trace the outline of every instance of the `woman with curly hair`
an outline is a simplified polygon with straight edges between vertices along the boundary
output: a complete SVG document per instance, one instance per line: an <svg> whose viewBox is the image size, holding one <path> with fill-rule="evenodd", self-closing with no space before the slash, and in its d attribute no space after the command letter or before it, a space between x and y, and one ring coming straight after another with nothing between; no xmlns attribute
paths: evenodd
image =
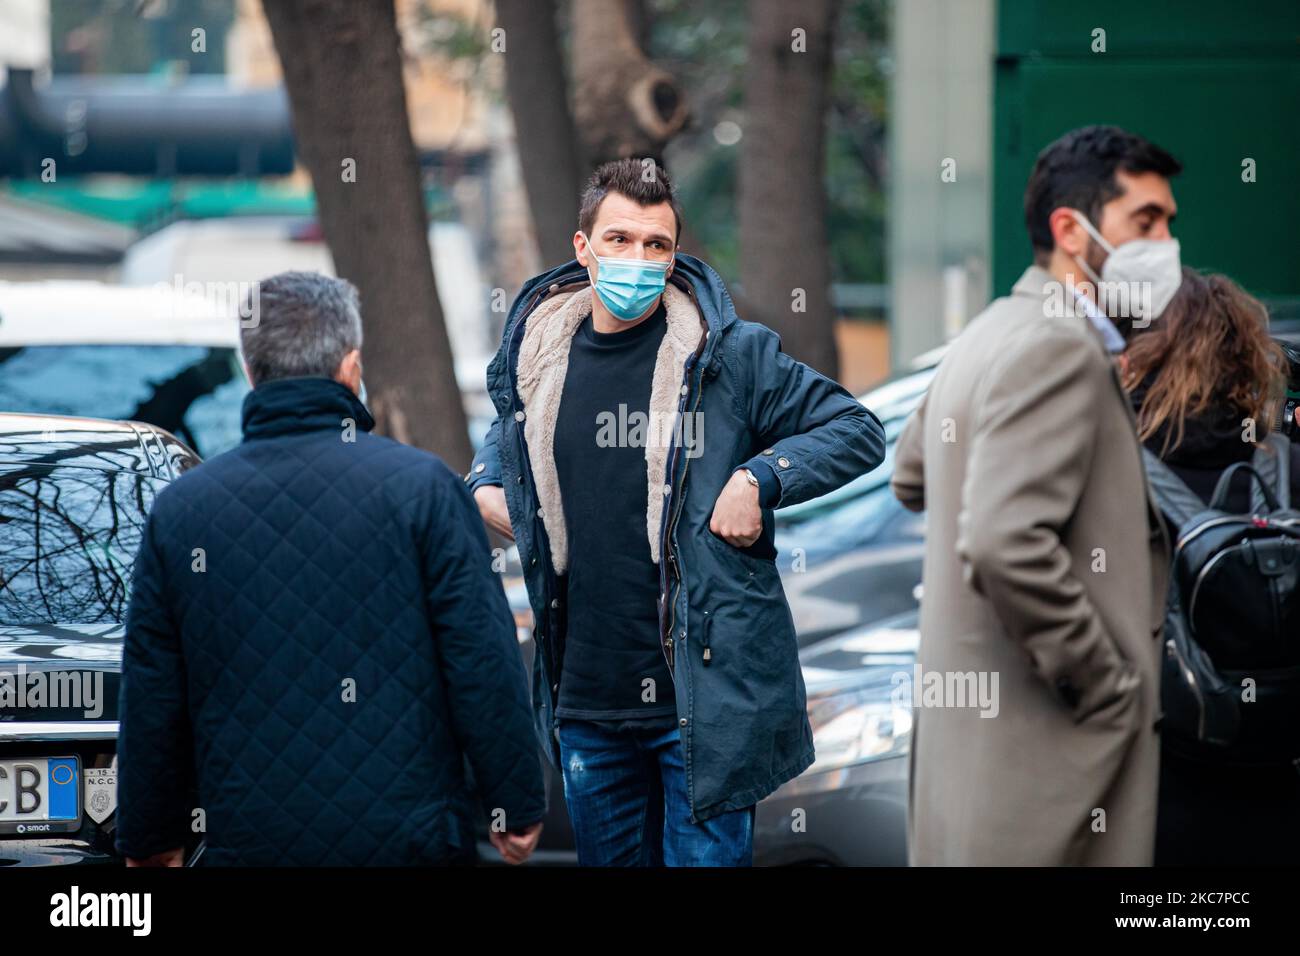
<svg viewBox="0 0 1300 956"><path fill-rule="evenodd" d="M1266 309L1227 277L1184 269L1181 287L1162 315L1148 329L1134 329L1120 361L1122 381L1131 398L1141 441L1207 505L1222 472L1236 462L1248 461L1271 428L1283 389L1286 364L1282 350L1268 334ZM1163 736L1156 855L1156 864L1296 863L1300 852L1300 727L1271 727L1281 741L1278 759L1245 758L1240 748L1195 744L1167 733ZM1224 509L1231 513L1250 513L1250 489L1244 480L1235 481ZM1291 499L1300 504L1300 444L1289 445ZM1300 694L1300 680L1285 685L1288 693Z"/></svg>

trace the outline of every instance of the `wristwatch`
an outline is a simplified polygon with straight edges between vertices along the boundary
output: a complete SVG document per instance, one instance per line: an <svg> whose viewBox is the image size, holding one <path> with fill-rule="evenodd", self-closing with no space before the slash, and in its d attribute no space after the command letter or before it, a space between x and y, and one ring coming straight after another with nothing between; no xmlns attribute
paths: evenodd
<svg viewBox="0 0 1300 956"><path fill-rule="evenodd" d="M748 468L740 469L744 474L749 484L756 488L760 488L760 484L758 480Z"/></svg>

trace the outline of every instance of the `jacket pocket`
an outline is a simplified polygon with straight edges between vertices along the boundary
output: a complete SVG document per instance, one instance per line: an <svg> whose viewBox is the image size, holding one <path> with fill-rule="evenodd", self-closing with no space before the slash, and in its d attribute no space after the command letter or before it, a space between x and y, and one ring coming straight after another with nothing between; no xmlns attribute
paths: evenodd
<svg viewBox="0 0 1300 956"><path fill-rule="evenodd" d="M704 533L710 547L730 563L745 565L753 569L775 568L775 554L771 557L758 556L745 549L732 545L706 528Z"/></svg>

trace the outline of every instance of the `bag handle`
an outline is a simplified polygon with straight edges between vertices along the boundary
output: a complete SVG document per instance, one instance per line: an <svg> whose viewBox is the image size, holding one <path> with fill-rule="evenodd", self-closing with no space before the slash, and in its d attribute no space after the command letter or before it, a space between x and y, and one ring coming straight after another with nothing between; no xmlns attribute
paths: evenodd
<svg viewBox="0 0 1300 956"><path fill-rule="evenodd" d="M1227 468L1220 477L1216 485L1210 501L1210 508L1217 510L1223 510L1232 480L1239 473L1244 472L1255 479L1266 503L1271 511L1281 510L1278 500L1261 475L1248 462L1237 462Z"/></svg>
<svg viewBox="0 0 1300 956"><path fill-rule="evenodd" d="M1146 447L1142 447L1142 454L1146 468L1148 481L1155 499L1161 510L1175 524L1175 530L1181 529L1197 514L1207 509L1205 503L1156 455Z"/></svg>
<svg viewBox="0 0 1300 956"><path fill-rule="evenodd" d="M1290 442L1286 436L1278 432L1272 432L1256 447L1251 463L1263 480L1264 484L1274 488L1280 508L1286 510L1291 507L1290 482ZM1258 488L1254 488L1252 495L1252 511L1261 512L1264 501Z"/></svg>

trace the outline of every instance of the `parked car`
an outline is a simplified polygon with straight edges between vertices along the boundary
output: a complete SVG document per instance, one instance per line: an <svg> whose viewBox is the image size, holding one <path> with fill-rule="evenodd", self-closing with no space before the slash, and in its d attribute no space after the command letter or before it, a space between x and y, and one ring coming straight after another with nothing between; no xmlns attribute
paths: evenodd
<svg viewBox="0 0 1300 956"><path fill-rule="evenodd" d="M910 688L919 637L916 609L817 643L800 652L816 751L815 763L758 804L755 828L755 863L759 865L905 866L907 862L906 833L908 767L912 725Z"/></svg>
<svg viewBox="0 0 1300 956"><path fill-rule="evenodd" d="M862 403L878 416L885 431L886 453L881 466L827 495L776 511L775 526L778 562L801 648L824 639L916 608L924 548L925 516L908 511L895 498L890 488L896 441L910 412L916 407L933 377L936 357L928 354L910 371L860 397Z"/></svg>
<svg viewBox="0 0 1300 956"><path fill-rule="evenodd" d="M0 413L0 866L120 863L114 847L117 708L125 613L132 567L150 506L163 486L199 462L197 454L171 434L147 423Z"/></svg>

